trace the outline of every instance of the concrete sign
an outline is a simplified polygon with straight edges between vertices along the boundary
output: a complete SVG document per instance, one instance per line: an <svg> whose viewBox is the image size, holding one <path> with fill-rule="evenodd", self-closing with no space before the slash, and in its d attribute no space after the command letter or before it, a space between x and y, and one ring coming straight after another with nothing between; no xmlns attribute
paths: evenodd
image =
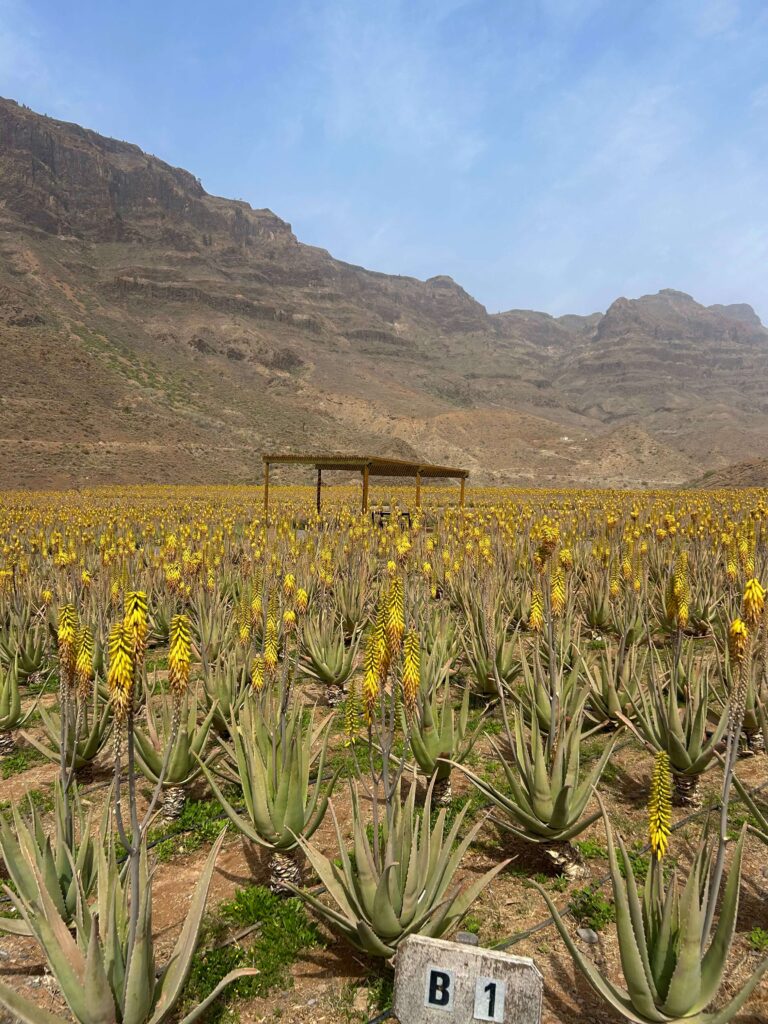
<svg viewBox="0 0 768 1024"><path fill-rule="evenodd" d="M458 943L410 935L399 947L395 961L394 1011L401 1024L471 1024L477 1020L502 1024L540 1024L543 987L542 976L531 959Z"/></svg>

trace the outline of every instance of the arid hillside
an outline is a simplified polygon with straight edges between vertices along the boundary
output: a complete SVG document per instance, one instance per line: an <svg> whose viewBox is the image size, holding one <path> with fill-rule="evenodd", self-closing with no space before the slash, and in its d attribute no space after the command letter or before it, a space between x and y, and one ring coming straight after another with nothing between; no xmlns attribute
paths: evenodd
<svg viewBox="0 0 768 1024"><path fill-rule="evenodd" d="M258 479L262 449L361 450L467 465L476 483L676 484L760 454L768 445L768 332L748 305L705 307L673 289L633 300L619 297L604 314L558 317L523 309L492 315L448 276L421 281L353 267L297 240L289 225L269 210L207 195L197 178L131 146L39 115L9 100L0 100L0 349L4 385L0 394L0 486L55 486L123 482L243 482Z"/></svg>

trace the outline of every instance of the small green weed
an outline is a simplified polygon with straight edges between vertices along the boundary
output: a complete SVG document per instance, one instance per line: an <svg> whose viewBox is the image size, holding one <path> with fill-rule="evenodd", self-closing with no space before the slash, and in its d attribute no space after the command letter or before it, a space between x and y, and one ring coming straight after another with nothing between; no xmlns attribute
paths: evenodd
<svg viewBox="0 0 768 1024"><path fill-rule="evenodd" d="M368 1009L370 1013L377 1014L392 1005L393 997L393 985L394 977L391 972L385 969L381 974L371 980L369 984L369 990Z"/></svg>
<svg viewBox="0 0 768 1024"><path fill-rule="evenodd" d="M599 932L608 924L615 920L615 909L613 903L607 899L600 891L590 887L586 887L575 891L572 895L569 906L574 918L580 925L590 927Z"/></svg>
<svg viewBox="0 0 768 1024"><path fill-rule="evenodd" d="M751 948L759 952L763 952L768 950L768 931L756 925L752 930L747 937L747 941Z"/></svg>
<svg viewBox="0 0 768 1024"><path fill-rule="evenodd" d="M53 787L49 786L44 789L32 789L26 794L28 799L33 803L37 811L41 814L46 814L53 810L54 804Z"/></svg>
<svg viewBox="0 0 768 1024"><path fill-rule="evenodd" d="M595 859L606 859L608 854L607 848L595 839L589 838L575 844L579 850L583 858L588 860Z"/></svg>
<svg viewBox="0 0 768 1024"><path fill-rule="evenodd" d="M290 980L289 969L303 951L321 943L320 933L309 918L300 900L279 898L263 886L254 886L239 891L232 900L222 904L206 923L200 950L195 956L185 992L185 1001L189 1007L199 1004L229 971L242 967L253 967L260 971L258 975L240 980L230 987L209 1011L206 1021L221 1021L228 1005L236 998L251 998L265 995L275 987L288 985ZM220 945L222 938L231 930L238 930L258 923L254 941L247 947L237 943Z"/></svg>
<svg viewBox="0 0 768 1024"><path fill-rule="evenodd" d="M38 764L45 763L46 759L40 752L33 748L19 748L13 753L5 757L0 763L0 773L3 779L7 779L13 776L21 773Z"/></svg>
<svg viewBox="0 0 768 1024"><path fill-rule="evenodd" d="M605 745L604 740L600 739L585 740L581 746L582 761L587 762L598 759L601 755Z"/></svg>
<svg viewBox="0 0 768 1024"><path fill-rule="evenodd" d="M729 814L729 827L727 833L729 839L733 841L737 841L745 823L754 827L759 827L759 822L750 813L743 810L738 810Z"/></svg>
<svg viewBox="0 0 768 1024"><path fill-rule="evenodd" d="M636 881L645 881L650 867L650 860L649 856L643 853L643 845L640 841L636 841L628 851L628 855ZM619 869L624 877L623 861L619 861Z"/></svg>
<svg viewBox="0 0 768 1024"><path fill-rule="evenodd" d="M158 862L167 862L178 854L187 854L195 851L204 845L213 843L223 829L227 827L228 820L222 816L221 806L218 801L213 799L200 801L187 801L180 817L172 823L156 827L150 831L150 841L163 838L154 848L154 853Z"/></svg>

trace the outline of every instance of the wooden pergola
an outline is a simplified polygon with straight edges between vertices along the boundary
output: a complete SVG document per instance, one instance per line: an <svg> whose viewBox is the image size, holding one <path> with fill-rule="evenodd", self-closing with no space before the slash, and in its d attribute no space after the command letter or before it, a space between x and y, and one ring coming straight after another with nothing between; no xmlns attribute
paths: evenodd
<svg viewBox="0 0 768 1024"><path fill-rule="evenodd" d="M361 455L331 455L327 456L307 455L286 455L264 454L264 505L267 510L269 503L269 484L270 466L294 464L314 466L317 474L317 511L321 509L322 470L352 472L360 472L362 476L362 512L367 511L370 476L397 478L414 478L416 486L416 507L421 505L421 483L423 479L460 479L460 505L464 506L465 492L465 482L469 474L468 470L391 458L383 458Z"/></svg>

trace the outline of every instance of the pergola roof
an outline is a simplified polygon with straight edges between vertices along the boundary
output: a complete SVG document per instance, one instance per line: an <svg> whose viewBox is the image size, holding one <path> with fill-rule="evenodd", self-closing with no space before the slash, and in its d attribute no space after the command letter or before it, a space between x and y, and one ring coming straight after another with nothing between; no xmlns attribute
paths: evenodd
<svg viewBox="0 0 768 1024"><path fill-rule="evenodd" d="M408 477L465 479L470 475L468 470L399 459L378 457L365 455L350 455L334 454L326 456L307 454L295 455L263 454L263 462L271 465L284 464L298 464L311 465L318 469L345 471L363 471L367 468L369 476L392 477Z"/></svg>

